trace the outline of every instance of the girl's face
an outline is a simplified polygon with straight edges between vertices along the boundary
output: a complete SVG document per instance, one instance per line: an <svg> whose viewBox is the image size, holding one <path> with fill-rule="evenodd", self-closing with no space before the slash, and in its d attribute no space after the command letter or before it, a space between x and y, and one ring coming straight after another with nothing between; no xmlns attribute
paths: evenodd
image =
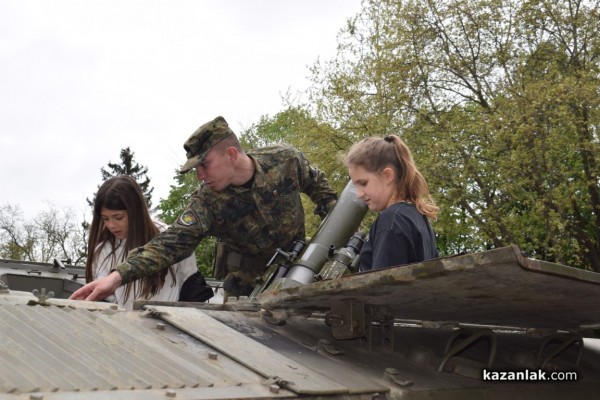
<svg viewBox="0 0 600 400"><path fill-rule="evenodd" d="M106 229L113 235L120 240L127 238L128 230L128 215L127 210L112 210L102 207L101 212L101 218L103 222Z"/></svg>
<svg viewBox="0 0 600 400"><path fill-rule="evenodd" d="M348 169L350 177L357 190L356 193L357 197L365 201L369 209L373 211L381 211L395 202L394 197L395 192L394 179L394 174L392 168L385 168L381 173L377 174L369 172L360 166L350 165Z"/></svg>

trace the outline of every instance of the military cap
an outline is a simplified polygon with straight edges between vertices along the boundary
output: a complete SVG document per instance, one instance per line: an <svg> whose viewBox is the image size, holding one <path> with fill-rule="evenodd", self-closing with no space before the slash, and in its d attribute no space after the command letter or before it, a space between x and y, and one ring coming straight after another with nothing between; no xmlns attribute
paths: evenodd
<svg viewBox="0 0 600 400"><path fill-rule="evenodd" d="M227 137L235 133L229 127L226 121L221 115L213 120L202 125L188 138L184 144L184 148L186 151L187 160L181 168L180 173L185 173L203 162L206 155L210 149Z"/></svg>

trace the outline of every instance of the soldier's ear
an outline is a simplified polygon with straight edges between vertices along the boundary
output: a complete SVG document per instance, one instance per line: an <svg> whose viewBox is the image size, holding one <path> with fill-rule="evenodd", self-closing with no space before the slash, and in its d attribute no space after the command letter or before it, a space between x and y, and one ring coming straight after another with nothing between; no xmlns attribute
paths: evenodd
<svg viewBox="0 0 600 400"><path fill-rule="evenodd" d="M225 151L226 156L232 161L233 161L237 159L239 154L238 150L234 147L228 147Z"/></svg>

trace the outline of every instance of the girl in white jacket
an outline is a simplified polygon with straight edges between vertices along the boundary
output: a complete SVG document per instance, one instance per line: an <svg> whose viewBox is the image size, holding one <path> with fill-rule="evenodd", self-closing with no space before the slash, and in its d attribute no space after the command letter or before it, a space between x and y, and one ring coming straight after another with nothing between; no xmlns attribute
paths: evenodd
<svg viewBox="0 0 600 400"><path fill-rule="evenodd" d="M144 195L136 181L131 176L121 175L106 180L100 187L94 201L92 223L90 229L86 270L86 283L107 276L114 267L124 260L128 252L146 243L166 227L152 220L149 214ZM151 276L132 282L117 289L114 296L106 299L131 310L135 299L165 301L179 301L182 284L191 276L198 273L194 253L189 257Z"/></svg>

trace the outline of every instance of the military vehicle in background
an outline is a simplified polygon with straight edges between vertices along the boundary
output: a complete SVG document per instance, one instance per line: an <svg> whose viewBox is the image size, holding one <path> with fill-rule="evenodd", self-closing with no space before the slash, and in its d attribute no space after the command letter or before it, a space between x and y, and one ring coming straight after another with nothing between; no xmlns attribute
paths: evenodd
<svg viewBox="0 0 600 400"><path fill-rule="evenodd" d="M280 399L539 399L596 398L600 390L600 274L525 257L516 246L361 273L355 271L362 238L354 232L365 211L354 199L350 185L310 242L277 252L250 298L230 298L222 303L164 303L135 301L135 311L126 311L111 303L67 300L70 294L83 284L83 270L57 261L51 265L0 260L0 400L9 399ZM218 292L220 282L211 282Z"/></svg>

